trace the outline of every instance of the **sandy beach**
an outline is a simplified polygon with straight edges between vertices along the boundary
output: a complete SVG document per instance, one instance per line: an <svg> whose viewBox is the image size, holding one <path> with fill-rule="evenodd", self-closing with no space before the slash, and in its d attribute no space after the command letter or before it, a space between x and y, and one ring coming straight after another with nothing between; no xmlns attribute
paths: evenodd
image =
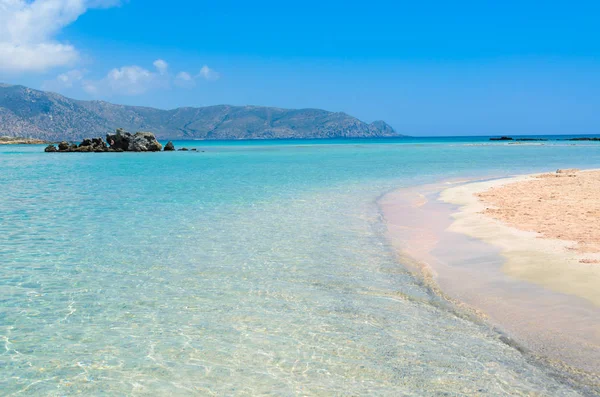
<svg viewBox="0 0 600 397"><path fill-rule="evenodd" d="M595 383L599 382L600 362L600 229L598 222L600 203L594 192L600 191L600 171L572 171L567 172L538 174L474 182L450 181L440 184L399 190L384 197L379 203L387 223L389 240L405 263L413 263L442 294L476 313L514 339L520 345L538 357L583 371Z"/></svg>
<svg viewBox="0 0 600 397"><path fill-rule="evenodd" d="M560 172L518 177L464 185L445 190L439 195L442 201L461 206L460 211L453 216L455 220L450 229L482 240L500 248L506 260L502 270L513 277L541 285L554 291L578 296L600 307L600 223L600 200L597 193L600 189L600 171L559 170Z"/></svg>

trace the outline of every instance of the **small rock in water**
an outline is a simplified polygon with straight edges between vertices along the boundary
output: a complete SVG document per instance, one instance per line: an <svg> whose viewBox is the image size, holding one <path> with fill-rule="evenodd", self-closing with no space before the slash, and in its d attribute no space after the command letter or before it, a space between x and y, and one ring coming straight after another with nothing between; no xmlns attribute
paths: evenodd
<svg viewBox="0 0 600 397"><path fill-rule="evenodd" d="M43 150L46 152L57 152L57 150L55 146L53 145L49 145Z"/></svg>
<svg viewBox="0 0 600 397"><path fill-rule="evenodd" d="M188 149L184 147L185 148L178 149L178 151L188 151Z"/></svg>
<svg viewBox="0 0 600 397"><path fill-rule="evenodd" d="M58 144L58 150L63 151L69 150L70 146L68 142L64 141L63 141Z"/></svg>
<svg viewBox="0 0 600 397"><path fill-rule="evenodd" d="M174 151L175 149L174 145L173 145L172 141L170 141L165 145L164 150L165 151Z"/></svg>

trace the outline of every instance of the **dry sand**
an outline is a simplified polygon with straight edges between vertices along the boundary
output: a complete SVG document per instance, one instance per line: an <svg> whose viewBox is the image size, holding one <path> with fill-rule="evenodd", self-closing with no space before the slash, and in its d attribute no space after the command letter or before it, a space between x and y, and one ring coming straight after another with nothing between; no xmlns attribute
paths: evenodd
<svg viewBox="0 0 600 397"><path fill-rule="evenodd" d="M503 185L478 194L477 197L489 206L483 213L519 229L540 233L541 237L573 241L573 249L580 253L600 253L600 171L579 172L575 170L561 170L561 172L539 175L525 181ZM599 259L582 256L581 263L600 263Z"/></svg>
<svg viewBox="0 0 600 397"><path fill-rule="evenodd" d="M460 211L453 216L455 220L450 229L482 240L499 248L506 260L503 269L506 273L519 279L541 285L554 291L578 296L600 307L600 197L600 171L541 174L462 185L443 191L440 196L443 201L461 206Z"/></svg>

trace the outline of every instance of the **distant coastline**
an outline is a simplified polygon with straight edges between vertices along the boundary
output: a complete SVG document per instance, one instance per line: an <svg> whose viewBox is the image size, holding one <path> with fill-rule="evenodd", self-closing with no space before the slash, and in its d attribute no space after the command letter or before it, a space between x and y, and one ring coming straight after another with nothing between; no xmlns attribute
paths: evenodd
<svg viewBox="0 0 600 397"><path fill-rule="evenodd" d="M52 142L44 140L33 138L14 137L6 136L0 136L0 145L6 145L27 144L40 145L45 144L49 144Z"/></svg>
<svg viewBox="0 0 600 397"><path fill-rule="evenodd" d="M0 135L27 135L37 139L78 141L91 136L103 136L115 126L120 126L129 131L151 131L160 139L185 139L222 140L257 139L279 139L300 138L305 139L391 137L402 136L384 121L365 122L343 112L333 112L316 108L290 109L261 106L246 106L218 105L202 107L182 107L168 110L146 107L122 105L101 101L86 101L73 99L51 92L36 90L18 85L0 84L0 115L2 119Z"/></svg>

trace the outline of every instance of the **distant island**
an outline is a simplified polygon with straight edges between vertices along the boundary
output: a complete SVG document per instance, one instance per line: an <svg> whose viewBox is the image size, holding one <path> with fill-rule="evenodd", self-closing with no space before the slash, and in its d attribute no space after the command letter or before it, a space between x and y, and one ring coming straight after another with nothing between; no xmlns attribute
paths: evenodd
<svg viewBox="0 0 600 397"><path fill-rule="evenodd" d="M600 141L600 137L583 137L561 138L552 138L554 139L546 138L515 138L507 136L502 136L500 137L492 137L488 139L491 141L518 141L522 142L523 141L546 141L550 140L561 141L561 140L568 141Z"/></svg>
<svg viewBox="0 0 600 397"><path fill-rule="evenodd" d="M31 89L23 86L0 84L0 135L15 137L24 136L51 141L79 141L90 136L102 136L117 126L132 131L153 131L158 139L195 139L208 140L231 139L295 139L401 137L394 129L383 121L366 123L342 112L333 112L317 109L283 109L271 107L222 105L196 108L188 107L166 110L144 107L119 105L101 101L83 101L68 98L58 94Z"/></svg>

